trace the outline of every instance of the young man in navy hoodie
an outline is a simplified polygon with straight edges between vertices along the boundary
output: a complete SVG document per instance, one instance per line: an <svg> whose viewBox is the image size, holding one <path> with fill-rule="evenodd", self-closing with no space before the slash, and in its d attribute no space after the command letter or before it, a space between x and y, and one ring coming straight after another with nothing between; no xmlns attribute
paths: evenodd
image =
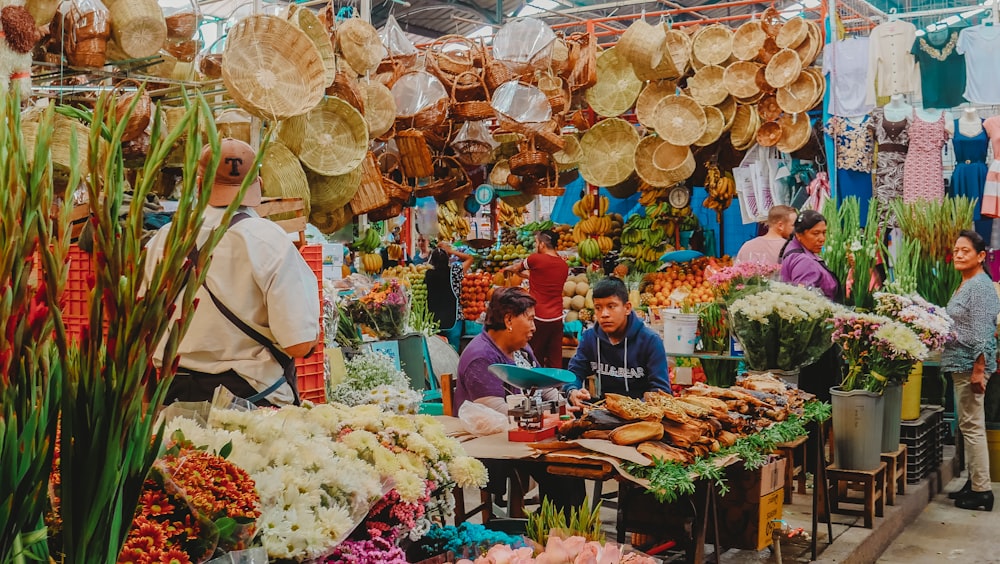
<svg viewBox="0 0 1000 564"><path fill-rule="evenodd" d="M565 386L570 403L576 406L592 397L582 384L585 377L592 375L598 376L598 394L614 393L640 399L645 392L658 390L671 393L671 388L664 346L660 336L644 324L633 311L625 284L618 278L608 277L598 282L593 289L593 300L597 325L583 333L579 346L568 367L577 376L577 382Z"/></svg>

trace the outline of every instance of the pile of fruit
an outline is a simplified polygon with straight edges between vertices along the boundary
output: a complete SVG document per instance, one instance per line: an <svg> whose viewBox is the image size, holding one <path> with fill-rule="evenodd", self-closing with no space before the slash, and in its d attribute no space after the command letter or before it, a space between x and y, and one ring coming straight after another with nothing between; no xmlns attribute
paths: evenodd
<svg viewBox="0 0 1000 564"><path fill-rule="evenodd" d="M666 270L645 276L641 290L642 303L652 308L678 306L684 304L708 303L717 299L712 284L706 280L705 269L720 269L732 263L728 257L719 260L713 257L703 257L690 262L672 264Z"/></svg>
<svg viewBox="0 0 1000 564"><path fill-rule="evenodd" d="M358 252L360 257L362 270L368 274L376 274L382 270L383 262L381 255L375 252L381 243L381 235L376 229L368 228L365 233L353 242L350 246L354 251Z"/></svg>
<svg viewBox="0 0 1000 564"><path fill-rule="evenodd" d="M438 238L445 241L451 241L465 239L471 231L471 225L456 200L451 200L446 203L438 206Z"/></svg>
<svg viewBox="0 0 1000 564"><path fill-rule="evenodd" d="M521 227L525 222L526 207L515 207L508 204L503 200L499 198L495 200L498 224L506 227L515 228Z"/></svg>
<svg viewBox="0 0 1000 564"><path fill-rule="evenodd" d="M460 301L464 318L470 321L478 321L480 317L486 310L486 302L490 293L493 277L490 273L483 272L467 273L462 282Z"/></svg>
<svg viewBox="0 0 1000 564"><path fill-rule="evenodd" d="M715 210L720 224L722 221L722 214L731 204L733 199L736 195L736 189L734 179L730 173L721 174L717 165L713 163L706 163L707 174L706 175L705 185L708 195L702 204L704 208Z"/></svg>
<svg viewBox="0 0 1000 564"><path fill-rule="evenodd" d="M484 270L490 273L495 273L512 264L516 261L520 260L528 256L530 252L526 247L520 244L513 245L509 244L502 244L487 251L479 256L479 267Z"/></svg>
<svg viewBox="0 0 1000 564"><path fill-rule="evenodd" d="M587 263L597 261L614 248L613 232L615 227L611 217L607 215L609 200L603 196L597 196L588 193L575 203L572 212L581 219L573 229L573 237L577 244L578 254L582 262ZM617 230L621 231L620 215Z"/></svg>
<svg viewBox="0 0 1000 564"><path fill-rule="evenodd" d="M563 308L566 312L565 322L579 321L589 321L593 319L593 306L592 292L586 274L579 274L574 276L570 276L564 284L563 293Z"/></svg>
<svg viewBox="0 0 1000 564"><path fill-rule="evenodd" d="M414 265L396 266L385 269L381 276L385 279L390 278L399 279L406 286L413 287L414 284L423 284L425 272L430 269L430 265L426 264L419 265Z"/></svg>
<svg viewBox="0 0 1000 564"><path fill-rule="evenodd" d="M566 225L556 225L553 230L556 232L559 237L557 244L557 251L562 251L574 249L576 245L571 226Z"/></svg>

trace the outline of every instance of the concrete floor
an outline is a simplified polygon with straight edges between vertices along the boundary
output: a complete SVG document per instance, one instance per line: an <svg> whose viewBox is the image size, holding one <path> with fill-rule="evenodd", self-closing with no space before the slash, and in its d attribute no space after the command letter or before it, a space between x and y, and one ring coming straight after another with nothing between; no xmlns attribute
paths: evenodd
<svg viewBox="0 0 1000 564"><path fill-rule="evenodd" d="M962 510L954 507L954 502L943 493L935 496L915 521L904 529L876 562L887 564L926 564L942 562L981 563L1000 563L1000 507L991 512ZM945 488L945 492L955 491L964 484L966 477L956 477ZM994 484L994 493L1000 492L1000 487Z"/></svg>

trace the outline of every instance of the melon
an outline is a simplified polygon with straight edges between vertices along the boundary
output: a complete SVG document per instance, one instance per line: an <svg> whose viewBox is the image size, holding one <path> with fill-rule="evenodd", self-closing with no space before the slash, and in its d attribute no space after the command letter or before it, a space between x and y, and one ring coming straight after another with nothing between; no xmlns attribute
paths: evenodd
<svg viewBox="0 0 1000 564"><path fill-rule="evenodd" d="M573 311L569 311L565 316L565 322L573 322L579 320L577 312Z"/></svg>
<svg viewBox="0 0 1000 564"><path fill-rule="evenodd" d="M563 292L564 296L570 296L570 297L574 295L576 290L576 285L575 281L568 280L564 283Z"/></svg>
<svg viewBox="0 0 1000 564"><path fill-rule="evenodd" d="M571 310L578 311L584 308L585 304L585 300L584 296L580 295L575 295L571 300Z"/></svg>
<svg viewBox="0 0 1000 564"><path fill-rule="evenodd" d="M578 282L576 285L575 292L577 296L584 296L588 293L589 289L589 285L585 282Z"/></svg>
<svg viewBox="0 0 1000 564"><path fill-rule="evenodd" d="M571 308L571 298L567 296L564 296L562 302L562 306L564 310L567 310Z"/></svg>

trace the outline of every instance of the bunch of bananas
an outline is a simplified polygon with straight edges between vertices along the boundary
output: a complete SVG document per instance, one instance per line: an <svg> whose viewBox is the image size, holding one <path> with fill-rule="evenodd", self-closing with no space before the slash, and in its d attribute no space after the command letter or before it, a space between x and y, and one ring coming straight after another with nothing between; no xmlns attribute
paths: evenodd
<svg viewBox="0 0 1000 564"><path fill-rule="evenodd" d="M609 202L608 198L588 193L582 197L579 201L575 203L572 209L574 215L582 219L590 217L596 209L598 216L606 215L609 206Z"/></svg>
<svg viewBox="0 0 1000 564"><path fill-rule="evenodd" d="M497 211L497 220L500 225L506 226L512 228L517 228L525 225L525 214L527 210L525 207L514 207L508 204L501 199L497 199L495 203Z"/></svg>
<svg viewBox="0 0 1000 564"><path fill-rule="evenodd" d="M659 265L659 258L666 249L668 238L673 236L674 228L674 221L662 221L657 216L649 215L641 217L637 214L631 216L622 230L620 256L630 262L632 271L642 273L655 272Z"/></svg>
<svg viewBox="0 0 1000 564"><path fill-rule="evenodd" d="M713 163L706 163L707 171L705 185L708 195L701 205L707 209L711 209L715 210L721 221L722 212L730 206L737 193L734 179L730 173L722 174L717 166Z"/></svg>
<svg viewBox="0 0 1000 564"><path fill-rule="evenodd" d="M438 216L439 238L446 241L452 241L464 238L468 236L471 230L471 226L460 209L456 200L451 200L446 203L438 206Z"/></svg>
<svg viewBox="0 0 1000 564"><path fill-rule="evenodd" d="M350 245L353 250L362 253L372 253L381 245L381 236L377 229L372 228L368 228L364 234L357 239Z"/></svg>
<svg viewBox="0 0 1000 564"><path fill-rule="evenodd" d="M360 255L362 268L366 274L375 274L381 271L383 265L383 261L381 255L377 253L363 253Z"/></svg>
<svg viewBox="0 0 1000 564"><path fill-rule="evenodd" d="M654 187L645 183L640 186L640 194L639 203L644 206L654 205L667 199L669 193L672 187Z"/></svg>
<svg viewBox="0 0 1000 564"><path fill-rule="evenodd" d="M386 250L388 259L392 261L398 261L402 259L403 251L402 246L394 243L387 246Z"/></svg>

